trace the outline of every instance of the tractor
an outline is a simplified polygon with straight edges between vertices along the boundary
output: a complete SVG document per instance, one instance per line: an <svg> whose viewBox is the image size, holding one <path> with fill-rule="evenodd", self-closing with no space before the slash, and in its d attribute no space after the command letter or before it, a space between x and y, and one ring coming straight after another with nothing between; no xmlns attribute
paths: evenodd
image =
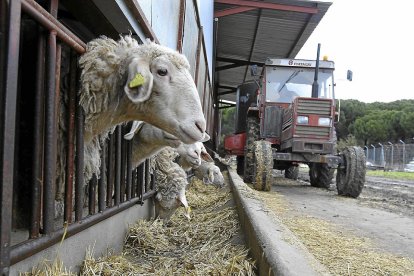
<svg viewBox="0 0 414 276"><path fill-rule="evenodd" d="M334 124L338 119L334 90L334 61L319 60L319 46L316 60L286 59L267 58L260 75L257 74L257 67L252 66L251 70L254 81L240 85L237 90L235 134L225 137L224 146L227 153L237 155L237 171L243 178L245 182L252 183L255 189L269 191L271 187L272 173L273 169L284 170L284 177L297 180L299 171L299 164L308 164L309 170L310 184L315 187L324 188L329 188L334 176L335 169L337 169L336 180L338 194L343 196L358 197L363 188L365 180L366 165L364 152L361 147L352 146L346 147L342 152L337 153L336 144L337 140Z"/></svg>

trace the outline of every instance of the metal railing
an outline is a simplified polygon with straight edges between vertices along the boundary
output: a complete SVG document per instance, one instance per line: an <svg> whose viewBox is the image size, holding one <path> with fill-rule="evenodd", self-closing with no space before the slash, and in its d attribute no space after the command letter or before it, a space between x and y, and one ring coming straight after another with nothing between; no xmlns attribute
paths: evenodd
<svg viewBox="0 0 414 276"><path fill-rule="evenodd" d="M410 171L408 164L414 161L414 144L407 144L402 141L397 142L399 143L393 143L389 142L383 143L371 144L364 147L366 158L369 166L380 168L385 170L402 171Z"/></svg>

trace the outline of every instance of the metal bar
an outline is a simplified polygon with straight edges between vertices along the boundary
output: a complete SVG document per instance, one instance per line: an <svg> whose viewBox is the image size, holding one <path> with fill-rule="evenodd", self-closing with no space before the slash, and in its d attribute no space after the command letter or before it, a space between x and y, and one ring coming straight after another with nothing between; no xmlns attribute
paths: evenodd
<svg viewBox="0 0 414 276"><path fill-rule="evenodd" d="M218 92L218 96L229 94L234 93L238 90L229 90L231 91L227 91L219 93Z"/></svg>
<svg viewBox="0 0 414 276"><path fill-rule="evenodd" d="M121 134L121 128L122 127L118 126L115 131L115 184L114 203L117 207L118 206L120 202L120 192L121 172L121 143L122 139Z"/></svg>
<svg viewBox="0 0 414 276"><path fill-rule="evenodd" d="M62 237L64 233L65 229L62 228L48 235L16 245L11 248L10 257L10 265L13 265L55 244L61 241ZM139 202L139 198L135 198L128 201L122 203L117 207L110 208L105 210L101 213L96 214L93 216L89 216L80 222L77 222L69 225L66 231L66 239L100 222L125 210L131 207ZM153 196L156 192L152 191L143 195L143 200L146 200Z"/></svg>
<svg viewBox="0 0 414 276"><path fill-rule="evenodd" d="M202 102L202 106L203 114L205 110L204 109L205 103L206 93L207 95L206 90L207 74L206 74L204 86L204 90Z"/></svg>
<svg viewBox="0 0 414 276"><path fill-rule="evenodd" d="M75 164L76 168L75 177L75 221L79 221L82 220L83 198L84 174L84 117L83 108L78 104L76 107L76 149ZM79 96L78 94L76 101L79 102Z"/></svg>
<svg viewBox="0 0 414 276"><path fill-rule="evenodd" d="M67 129L67 151L65 189L65 201L64 220L69 223L73 222L72 221L73 203L73 191L74 163L75 145L74 147L75 139L75 123L76 101L76 97L77 89L76 91L77 69L77 61L76 54L71 50L70 63L70 76L69 74L70 81L69 85L68 106Z"/></svg>
<svg viewBox="0 0 414 276"><path fill-rule="evenodd" d="M12 227L12 209L14 166L15 134L16 110L18 76L20 33L20 25L21 13L20 0L14 1L1 1L1 30L5 33L2 51L4 55L1 61L5 63L1 65L2 79L4 83L0 84L2 89L0 97L0 117L0 146L1 144L0 153L1 162L0 173L1 192L0 223L0 271L1 275L8 275L10 263L10 235Z"/></svg>
<svg viewBox="0 0 414 276"><path fill-rule="evenodd" d="M140 187L138 186L143 185L140 181L139 183L138 174L138 168L140 167L138 167L134 169L135 179L136 186L135 187L135 196L138 197L139 197L139 191Z"/></svg>
<svg viewBox="0 0 414 276"><path fill-rule="evenodd" d="M194 80L198 88L198 77L199 71L200 57L201 47L203 36L203 29L201 26L199 29L198 35L198 39L196 53L196 60L195 71L195 75Z"/></svg>
<svg viewBox="0 0 414 276"><path fill-rule="evenodd" d="M84 43L75 35L63 25L55 18L52 16L38 4L32 0L22 0L21 4L23 11L32 17L37 21L43 26L50 31L55 31L58 38L75 50L80 54L84 53L86 48L86 44Z"/></svg>
<svg viewBox="0 0 414 276"><path fill-rule="evenodd" d="M156 36L153 30L152 29L151 25L148 21L146 17L137 0L125 0L125 3L133 14L141 24L139 25L143 28L144 34L152 40L159 44L159 41Z"/></svg>
<svg viewBox="0 0 414 276"><path fill-rule="evenodd" d="M149 160L146 160L144 164L145 164L145 174L144 185L143 183L144 187L144 193L148 192L150 189L149 190L149 185L151 181L150 167L149 169L150 164Z"/></svg>
<svg viewBox="0 0 414 276"><path fill-rule="evenodd" d="M126 180L126 150L127 152L126 146L126 142L128 142L124 139L122 139L121 142L121 161L120 186L120 194L121 198L120 201L123 202L125 201L126 188L125 184ZM122 134L121 136L122 138L125 133L125 128L122 127L121 130L122 130Z"/></svg>
<svg viewBox="0 0 414 276"><path fill-rule="evenodd" d="M44 175L43 198L43 232L46 234L50 234L54 229L54 205L55 189L56 155L57 151L56 138L57 123L56 116L56 81L55 77L56 69L56 32L52 31L48 35L46 71L46 79L45 112L45 135L44 139L45 143L44 150Z"/></svg>
<svg viewBox="0 0 414 276"><path fill-rule="evenodd" d="M145 184L144 171L145 168L143 167L146 165L142 164L138 167L137 175L138 181L138 191L137 189L138 194L138 198L140 198L141 199L140 202L142 205L142 198L144 193L145 188Z"/></svg>
<svg viewBox="0 0 414 276"><path fill-rule="evenodd" d="M183 41L183 34L184 30L185 18L186 0L180 0L180 1L179 22L177 40L177 51L181 53L182 53Z"/></svg>
<svg viewBox="0 0 414 276"><path fill-rule="evenodd" d="M261 8L258 13L255 29L254 35L250 51L248 60L250 63L253 55L253 54L257 38L257 36L260 24L262 12ZM246 67L243 79L243 84L246 80L247 74L249 68L247 65Z"/></svg>
<svg viewBox="0 0 414 276"><path fill-rule="evenodd" d="M97 178L95 174L94 174L88 184L89 185L88 190L88 205L89 215L94 215L95 213L96 192L97 180Z"/></svg>
<svg viewBox="0 0 414 276"><path fill-rule="evenodd" d="M98 211L100 212L104 211L105 207L105 188L107 180L106 179L106 159L107 141L104 141L103 145L102 146L101 161L100 174L100 178L98 184Z"/></svg>
<svg viewBox="0 0 414 276"><path fill-rule="evenodd" d="M222 57L217 57L216 60L220 62L225 62L238 64L245 65L253 65L255 64L259 66L264 66L264 63L262 62L257 62L242 60L230 58ZM216 69L218 68L220 67L216 67Z"/></svg>
<svg viewBox="0 0 414 276"><path fill-rule="evenodd" d="M228 4L240 6L254 7L264 9L280 10L304 13L309 13L313 14L318 13L318 9L316 8L305 7L299 6L289 5L279 4L264 2L253 1L241 0L214 0L215 3Z"/></svg>
<svg viewBox="0 0 414 276"><path fill-rule="evenodd" d="M248 11L258 9L254 7L235 7L237 8L232 8L216 11L214 13L214 17L217 18L230 15L241 13Z"/></svg>
<svg viewBox="0 0 414 276"><path fill-rule="evenodd" d="M114 135L110 133L108 141L108 159L107 157L108 162L107 169L108 173L107 178L107 185L106 202L106 206L111 208L112 204L112 199L114 180L113 160L114 152Z"/></svg>
<svg viewBox="0 0 414 276"><path fill-rule="evenodd" d="M132 142L130 141L125 141L127 150L126 151L126 195L127 200L130 200L131 198L132 186L132 163L131 165L132 159L132 153L131 155L132 149Z"/></svg>
<svg viewBox="0 0 414 276"><path fill-rule="evenodd" d="M42 29L39 27L38 45L37 54L36 83L34 111L34 129L33 152L32 167L33 171L32 182L32 207L30 233L30 238L35 238L39 236L41 209L41 191L43 184L43 172L42 174L43 166L43 134L42 136L44 125L43 126L44 118L44 88L45 66L45 55L46 39Z"/></svg>

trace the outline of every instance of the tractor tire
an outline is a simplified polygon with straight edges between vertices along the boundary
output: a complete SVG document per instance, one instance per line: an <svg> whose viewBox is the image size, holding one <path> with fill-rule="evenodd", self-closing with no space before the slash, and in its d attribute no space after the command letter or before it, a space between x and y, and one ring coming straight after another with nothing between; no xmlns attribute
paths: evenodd
<svg viewBox="0 0 414 276"><path fill-rule="evenodd" d="M259 118L251 116L252 117L247 117L246 140L245 150L244 155L244 175L243 180L247 183L253 183L253 174L254 166L253 168L254 150L254 142L259 140L260 131Z"/></svg>
<svg viewBox="0 0 414 276"><path fill-rule="evenodd" d="M244 172L244 156L238 156L236 157L237 163L237 173L241 176L243 176Z"/></svg>
<svg viewBox="0 0 414 276"><path fill-rule="evenodd" d="M339 166L337 170L337 174L336 181L338 194L342 196L346 196L356 198L359 196L362 191L365 182L366 166L366 160L364 152L360 147L353 146L349 146L344 149L340 154L342 157L344 163Z"/></svg>
<svg viewBox="0 0 414 276"><path fill-rule="evenodd" d="M285 178L289 179L296 180L298 179L299 171L299 167L297 166L290 166L290 167L286 169L284 173L285 177Z"/></svg>
<svg viewBox="0 0 414 276"><path fill-rule="evenodd" d="M272 173L273 169L273 159L272 152L271 143L267 141L255 141L254 144L253 172L254 177L253 181L253 185L256 190L263 191L270 191L273 177Z"/></svg>
<svg viewBox="0 0 414 276"><path fill-rule="evenodd" d="M310 183L313 187L329 189L334 175L334 169L331 169L327 164L315 163L311 163L309 166L309 171Z"/></svg>

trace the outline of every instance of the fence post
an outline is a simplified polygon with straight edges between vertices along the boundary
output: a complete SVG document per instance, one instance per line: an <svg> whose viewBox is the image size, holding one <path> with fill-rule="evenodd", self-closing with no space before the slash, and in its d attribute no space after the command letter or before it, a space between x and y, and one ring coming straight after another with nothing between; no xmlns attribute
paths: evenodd
<svg viewBox="0 0 414 276"><path fill-rule="evenodd" d="M377 144L380 145L381 149L380 162L380 166L385 168L384 152L384 148L382 144L380 143Z"/></svg>
<svg viewBox="0 0 414 276"><path fill-rule="evenodd" d="M372 143L371 146L372 148L373 146L373 165L376 165L375 151L375 147Z"/></svg>
<svg viewBox="0 0 414 276"><path fill-rule="evenodd" d="M393 161L394 157L393 159L394 151L393 143L389 142L388 143L390 146L391 144L391 168L393 171Z"/></svg>
<svg viewBox="0 0 414 276"><path fill-rule="evenodd" d="M402 167L402 171L404 171L405 163L405 142L401 140L398 141L403 144L403 158Z"/></svg>

